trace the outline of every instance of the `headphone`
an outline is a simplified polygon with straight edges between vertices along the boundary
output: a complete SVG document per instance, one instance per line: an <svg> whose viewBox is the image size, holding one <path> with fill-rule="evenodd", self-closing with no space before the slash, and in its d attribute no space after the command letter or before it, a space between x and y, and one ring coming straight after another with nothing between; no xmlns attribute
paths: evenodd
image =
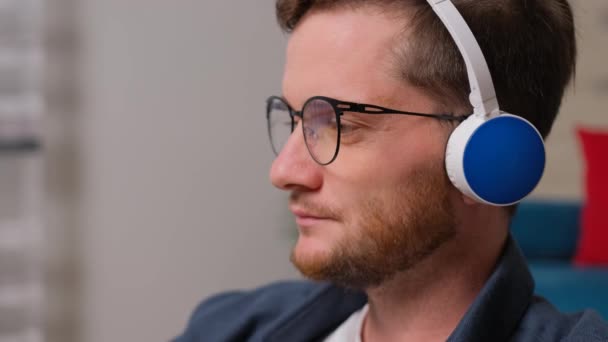
<svg viewBox="0 0 608 342"><path fill-rule="evenodd" d="M448 140L446 151L445 163L448 176L454 186L467 196L481 203L497 206L506 206L518 203L534 190L541 178L545 167L545 149L543 139L537 129L526 119L500 110L492 80L486 61L474 36L464 19L450 0L427 0L452 37L465 61L471 91L469 99L475 111L453 131Z"/></svg>

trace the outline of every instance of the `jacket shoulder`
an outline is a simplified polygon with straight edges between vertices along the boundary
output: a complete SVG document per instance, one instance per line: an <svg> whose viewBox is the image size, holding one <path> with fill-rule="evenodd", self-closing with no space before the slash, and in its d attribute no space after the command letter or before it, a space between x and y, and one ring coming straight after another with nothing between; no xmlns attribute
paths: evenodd
<svg viewBox="0 0 608 342"><path fill-rule="evenodd" d="M249 291L231 291L212 296L200 303L192 314L184 334L174 340L175 342L208 341L245 341L255 333L268 327L279 320L294 312L327 289L329 285L303 281L288 281L275 283Z"/></svg>
<svg viewBox="0 0 608 342"><path fill-rule="evenodd" d="M608 341L608 323L601 318L594 310L587 310L577 315L576 319L574 320L572 329L565 339L567 341L574 342L581 341L603 342Z"/></svg>
<svg viewBox="0 0 608 342"><path fill-rule="evenodd" d="M512 341L538 341L599 342L603 342L608 341L608 324L594 310L586 310L578 313L566 314L560 312L552 305L542 298L536 296L522 319Z"/></svg>

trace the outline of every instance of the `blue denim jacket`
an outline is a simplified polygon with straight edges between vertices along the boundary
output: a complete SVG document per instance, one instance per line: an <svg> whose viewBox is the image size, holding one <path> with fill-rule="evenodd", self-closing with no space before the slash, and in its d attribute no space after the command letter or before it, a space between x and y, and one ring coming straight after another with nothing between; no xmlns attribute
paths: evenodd
<svg viewBox="0 0 608 342"><path fill-rule="evenodd" d="M173 342L235 342L239 341L258 342L279 342L320 341L366 303L365 293L340 288L329 284L299 281L273 284L250 292L236 292L221 294L204 301L194 312L184 333ZM533 295L534 283L521 251L510 238L494 271L448 340L452 342L547 341L575 341L608 342L608 325L594 311L589 311L568 315L559 312L545 300Z"/></svg>

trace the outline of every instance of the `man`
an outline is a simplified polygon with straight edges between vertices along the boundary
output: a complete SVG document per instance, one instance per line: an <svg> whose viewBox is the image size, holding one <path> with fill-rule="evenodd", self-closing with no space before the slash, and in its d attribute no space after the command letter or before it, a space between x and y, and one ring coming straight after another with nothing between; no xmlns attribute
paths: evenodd
<svg viewBox="0 0 608 342"><path fill-rule="evenodd" d="M291 260L303 275L314 281L276 284L250 292L221 294L202 303L193 315L186 331L177 341L554 341L608 341L608 327L593 311L564 316L543 299L533 296L533 282L521 253L507 231L514 206L492 206L457 189L445 173L446 146L453 131L474 110L469 99L470 87L465 62L451 35L425 0L277 0L277 12L280 26L292 33L288 44L282 96L268 99L269 134L277 156L269 175L274 186L291 193L289 205L300 231ZM529 120L543 137L547 137L574 69L576 52L572 12L566 0L453 0L477 39L490 69L501 109Z"/></svg>

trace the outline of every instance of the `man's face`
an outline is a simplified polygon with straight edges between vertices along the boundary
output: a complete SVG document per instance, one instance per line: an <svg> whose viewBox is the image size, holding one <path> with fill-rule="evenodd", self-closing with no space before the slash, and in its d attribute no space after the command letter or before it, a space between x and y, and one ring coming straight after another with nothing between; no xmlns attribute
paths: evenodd
<svg viewBox="0 0 608 342"><path fill-rule="evenodd" d="M343 130L337 160L326 166L318 165L307 152L300 123L272 165L270 177L276 187L291 192L290 210L294 213L299 230L299 237L292 253L292 262L305 276L317 280L329 280L346 286L362 288L378 285L400 271L409 269L454 235L455 224L449 198L454 191L445 174L443 165L444 151L449 129L434 119L400 115L377 115L346 113L342 118ZM404 24L368 9L317 12L307 15L296 28L289 40L283 83L283 95L293 108L300 110L307 99L317 95L328 96L341 100L372 104L408 111L427 113L437 112L437 105L419 89L405 84L394 71L392 48Z"/></svg>

